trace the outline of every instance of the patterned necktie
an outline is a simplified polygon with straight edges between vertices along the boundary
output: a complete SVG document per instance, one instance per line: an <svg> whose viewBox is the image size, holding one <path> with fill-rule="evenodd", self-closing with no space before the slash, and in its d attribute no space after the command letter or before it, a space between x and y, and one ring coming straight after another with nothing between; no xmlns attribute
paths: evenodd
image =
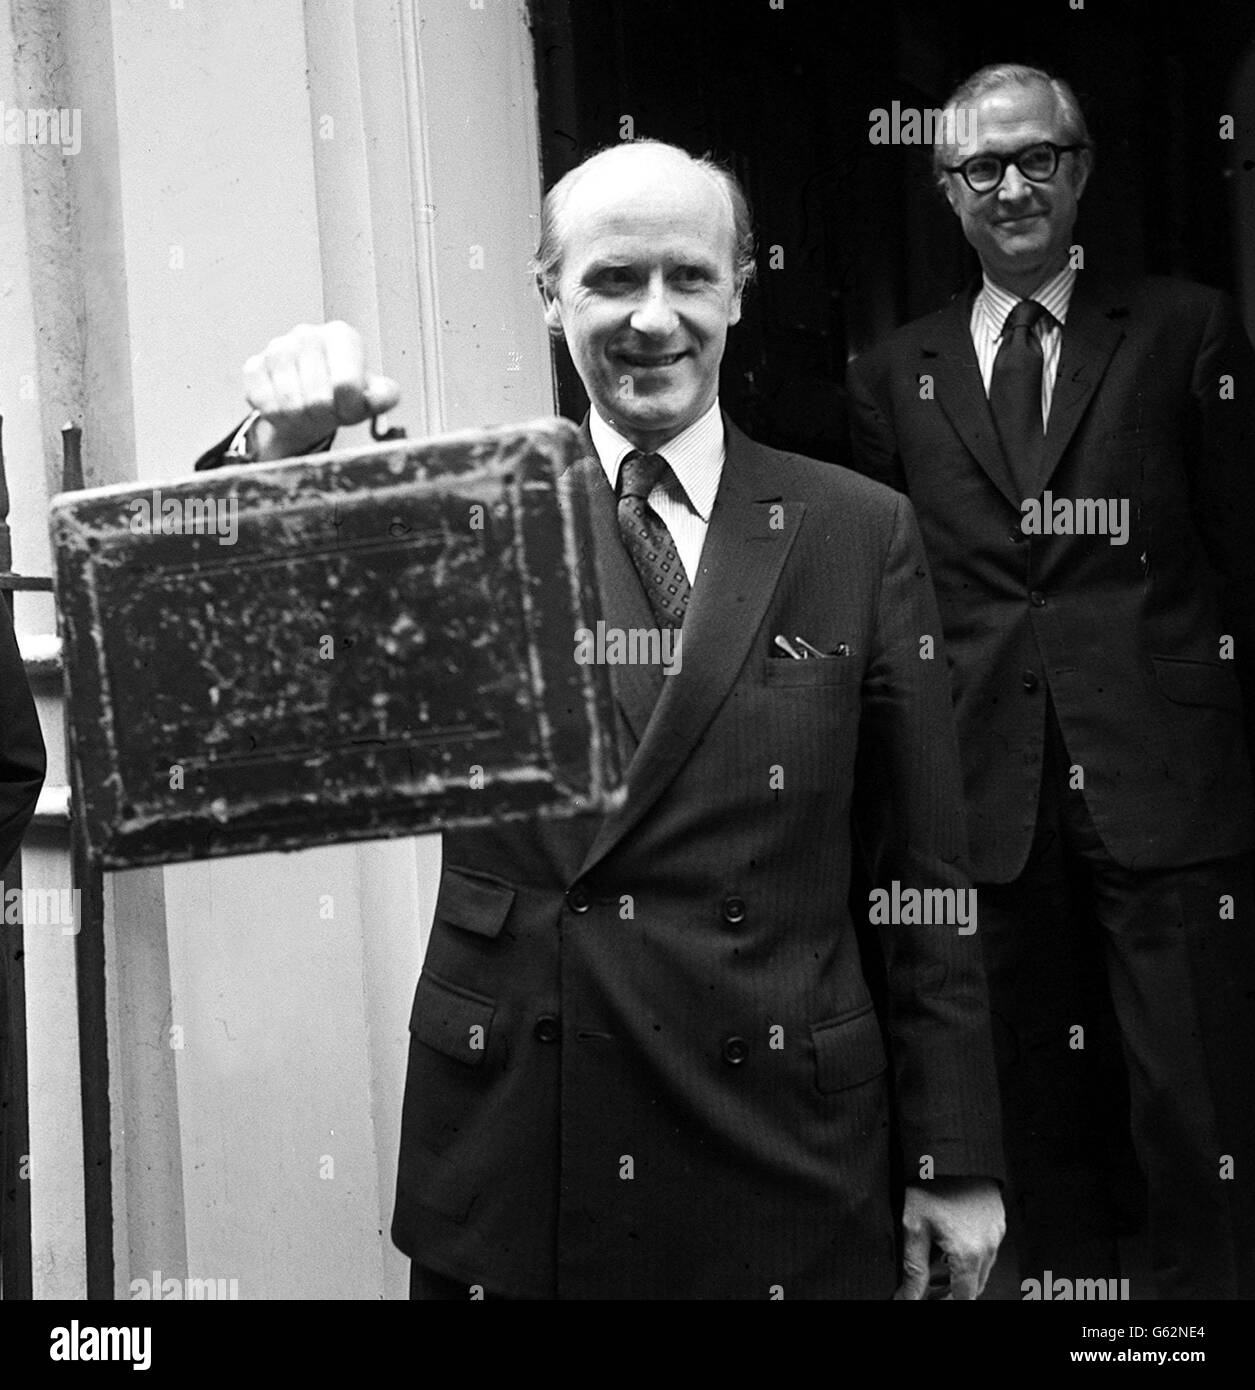
<svg viewBox="0 0 1255 1390"><path fill-rule="evenodd" d="M689 602L691 589L670 532L660 517L648 504L648 499L668 465L662 455L633 452L623 460L619 476L618 522L622 539L635 567L659 627L680 627Z"/></svg>
<svg viewBox="0 0 1255 1390"><path fill-rule="evenodd" d="M1006 460L1021 499L1035 498L1040 490L1040 476L1044 437L1042 414L1042 395L1043 349L1033 326L1047 311L1035 300L1021 300L1008 314L993 367L989 396L990 406Z"/></svg>

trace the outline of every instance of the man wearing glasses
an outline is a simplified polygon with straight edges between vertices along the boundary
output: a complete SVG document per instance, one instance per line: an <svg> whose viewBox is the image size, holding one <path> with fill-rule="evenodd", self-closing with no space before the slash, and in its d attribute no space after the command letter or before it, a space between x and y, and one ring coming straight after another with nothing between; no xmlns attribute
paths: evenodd
<svg viewBox="0 0 1255 1390"><path fill-rule="evenodd" d="M1244 712L1252 709L1255 638L1255 358L1227 298L1205 287L1155 277L1123 282L1085 260L1072 232L1093 159L1084 119L1071 88L1035 68L982 68L948 102L969 138L933 152L936 178L982 264L981 282L937 314L906 326L853 364L849 379L856 467L909 493L923 527L950 655L975 878L997 1040L1011 1186L1007 1217L1023 1280L1120 1276L1120 1132L1126 1121L1145 1186L1150 1263L1159 1297L1252 1297L1252 1097L1252 793Z"/></svg>

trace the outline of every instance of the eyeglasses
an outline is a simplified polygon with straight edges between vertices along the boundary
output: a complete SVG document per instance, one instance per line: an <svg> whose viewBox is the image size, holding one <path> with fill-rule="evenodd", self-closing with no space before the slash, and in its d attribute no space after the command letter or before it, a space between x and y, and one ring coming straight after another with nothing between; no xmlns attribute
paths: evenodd
<svg viewBox="0 0 1255 1390"><path fill-rule="evenodd" d="M973 156L957 166L944 166L947 173L960 173L970 189L978 194L992 191L1001 186L1008 165L1014 165L1026 180L1037 183L1049 181L1056 173L1061 155L1085 149L1084 143L1059 146L1049 142L1038 142L1006 156L989 153Z"/></svg>

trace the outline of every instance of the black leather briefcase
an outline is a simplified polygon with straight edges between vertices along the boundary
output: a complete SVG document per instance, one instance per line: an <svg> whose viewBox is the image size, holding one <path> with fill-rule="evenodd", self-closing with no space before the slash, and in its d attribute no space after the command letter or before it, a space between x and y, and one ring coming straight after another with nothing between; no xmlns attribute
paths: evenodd
<svg viewBox="0 0 1255 1390"><path fill-rule="evenodd" d="M70 718L73 797L93 859L107 869L407 833L516 816L566 816L609 809L619 782L606 668L575 661L576 632L597 622L592 574L578 562L586 524L582 491L561 475L580 447L569 422L553 421L426 441L401 441L274 464L233 466L159 485L114 487L62 495L53 502L52 521Z"/></svg>

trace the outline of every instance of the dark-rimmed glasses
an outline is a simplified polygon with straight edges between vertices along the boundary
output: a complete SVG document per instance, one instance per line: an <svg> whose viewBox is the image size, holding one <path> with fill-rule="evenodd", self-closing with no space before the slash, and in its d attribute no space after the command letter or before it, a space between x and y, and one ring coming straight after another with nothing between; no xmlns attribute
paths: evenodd
<svg viewBox="0 0 1255 1390"><path fill-rule="evenodd" d="M1037 142L1013 153L1003 155L988 153L976 155L955 166L944 166L947 173L959 173L973 192L980 194L992 191L1001 186L1008 165L1014 165L1026 180L1036 183L1048 182L1057 172L1060 155L1085 149L1085 144L1057 145L1051 142Z"/></svg>

